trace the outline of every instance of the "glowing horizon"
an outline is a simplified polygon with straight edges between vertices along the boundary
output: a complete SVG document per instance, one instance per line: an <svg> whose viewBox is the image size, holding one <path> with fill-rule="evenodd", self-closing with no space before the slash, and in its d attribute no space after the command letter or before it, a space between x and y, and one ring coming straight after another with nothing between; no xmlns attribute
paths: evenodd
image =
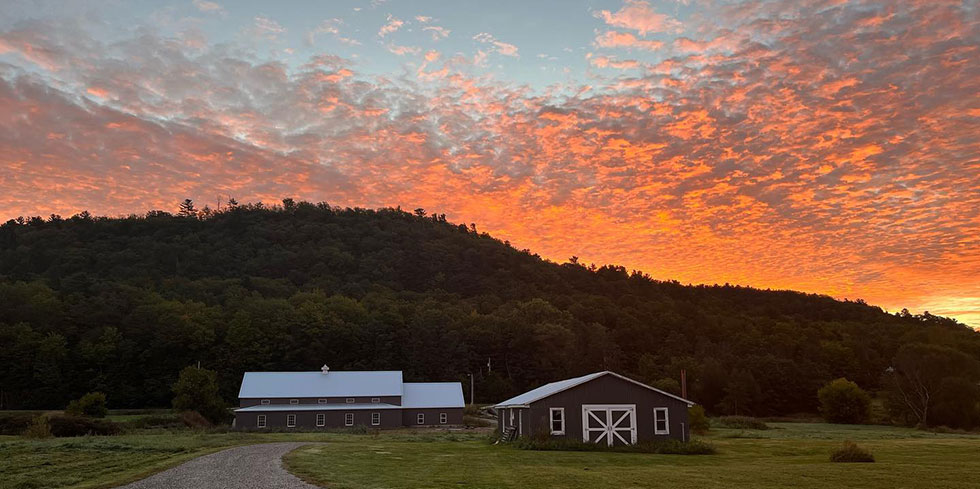
<svg viewBox="0 0 980 489"><path fill-rule="evenodd" d="M184 197L214 207L217 199L275 203L286 197L349 207L423 207L561 263L574 254L587 263L624 265L663 280L797 290L865 301L889 310L927 311L980 327L980 6L972 1L607 1L506 3L502 5L339 1L326 5L283 4L278 12L237 3L198 1L132 3L123 8L74 2L0 7L0 219L78 213L125 215L159 209L173 212Z"/></svg>

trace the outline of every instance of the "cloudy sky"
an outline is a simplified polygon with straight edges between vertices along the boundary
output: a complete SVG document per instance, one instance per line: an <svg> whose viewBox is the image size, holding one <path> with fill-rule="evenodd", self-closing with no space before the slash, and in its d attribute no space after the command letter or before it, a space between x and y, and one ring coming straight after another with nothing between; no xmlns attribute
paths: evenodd
<svg viewBox="0 0 980 489"><path fill-rule="evenodd" d="M51 2L30 0L0 4L0 220L29 215L92 213L116 215L174 209L184 197L214 207L228 199L272 203L288 197L348 206L427 208L560 262L575 254L587 263L615 263L686 283L731 283L808 291L949 316L980 328L980 7L977 0L813 1L792 0L426 1L123 1Z"/></svg>

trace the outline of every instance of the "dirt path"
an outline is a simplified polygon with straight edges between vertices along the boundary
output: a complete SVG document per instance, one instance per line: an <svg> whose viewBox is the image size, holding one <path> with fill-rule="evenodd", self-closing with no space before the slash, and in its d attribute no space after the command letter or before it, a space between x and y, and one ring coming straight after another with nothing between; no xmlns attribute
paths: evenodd
<svg viewBox="0 0 980 489"><path fill-rule="evenodd" d="M308 443L269 443L237 447L197 458L178 466L117 489L289 489L320 489L288 473L282 466L282 457L289 452Z"/></svg>

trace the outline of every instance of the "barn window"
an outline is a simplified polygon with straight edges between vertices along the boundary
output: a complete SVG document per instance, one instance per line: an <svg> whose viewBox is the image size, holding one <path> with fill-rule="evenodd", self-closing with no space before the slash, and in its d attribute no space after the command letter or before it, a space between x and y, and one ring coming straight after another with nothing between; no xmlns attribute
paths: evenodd
<svg viewBox="0 0 980 489"><path fill-rule="evenodd" d="M316 426L321 427L325 426L325 414L321 413L320 413L316 415Z"/></svg>
<svg viewBox="0 0 980 489"><path fill-rule="evenodd" d="M664 407L654 408L655 435L665 435L669 434L668 408Z"/></svg>
<svg viewBox="0 0 980 489"><path fill-rule="evenodd" d="M355 403L355 398L354 398L348 397L350 398L346 398L346 403Z"/></svg>
<svg viewBox="0 0 980 489"><path fill-rule="evenodd" d="M288 414L290 415L287 415L287 424L286 422L287 427L295 427L296 425L296 415L292 414Z"/></svg>
<svg viewBox="0 0 980 489"><path fill-rule="evenodd" d="M255 425L259 428L265 428L266 426L266 415L258 415L257 418L257 425Z"/></svg>
<svg viewBox="0 0 980 489"><path fill-rule="evenodd" d="M328 403L328 399L322 398L320 399L318 399L318 404L326 404Z"/></svg>
<svg viewBox="0 0 980 489"><path fill-rule="evenodd" d="M299 399L291 399L290 402L291 405L295 405L299 404Z"/></svg>
<svg viewBox="0 0 980 489"><path fill-rule="evenodd" d="M550 408L550 417L551 435L565 435L565 425L564 408L559 407L557 408Z"/></svg>
<svg viewBox="0 0 980 489"><path fill-rule="evenodd" d="M354 424L354 414L352 413L346 413L345 416L345 426L353 426Z"/></svg>
<svg viewBox="0 0 980 489"><path fill-rule="evenodd" d="M270 400L268 399L262 399L260 402L261 405L268 405L270 404Z"/></svg>
<svg viewBox="0 0 980 489"><path fill-rule="evenodd" d="M448 417L447 413L440 413L440 424L447 424L448 422Z"/></svg>
<svg viewBox="0 0 980 489"><path fill-rule="evenodd" d="M373 426L377 426L380 425L381 421L381 416L379 412L373 412L372 415L371 422Z"/></svg>
<svg viewBox="0 0 980 489"><path fill-rule="evenodd" d="M380 403L380 398L376 397L372 398L371 397L371 402L374 403Z"/></svg>
<svg viewBox="0 0 980 489"><path fill-rule="evenodd" d="M418 413L417 416L417 424L421 425L424 424L424 413Z"/></svg>

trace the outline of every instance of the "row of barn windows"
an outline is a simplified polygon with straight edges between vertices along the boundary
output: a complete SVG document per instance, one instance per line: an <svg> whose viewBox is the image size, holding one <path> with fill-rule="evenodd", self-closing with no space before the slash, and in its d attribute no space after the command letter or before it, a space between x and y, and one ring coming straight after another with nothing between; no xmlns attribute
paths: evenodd
<svg viewBox="0 0 980 489"><path fill-rule="evenodd" d="M550 412L551 435L565 435L565 416L563 407L551 407ZM656 435L669 435L669 427L668 408L664 407L654 408L654 427ZM514 418L513 409L510 412L510 422L513 426Z"/></svg>
<svg viewBox="0 0 980 489"><path fill-rule="evenodd" d="M300 404L300 399L290 399L289 404L296 405ZM262 399L260 402L261 405L267 405L271 404L271 400L267 399ZM318 404L328 404L328 399L320 398L318 400ZM346 398L346 403L351 404L356 402L356 398ZM380 398L376 397L371 398L371 403L380 403Z"/></svg>
<svg viewBox="0 0 980 489"><path fill-rule="evenodd" d="M371 425L376 426L381 425L381 413L375 412L371 414ZM296 427L296 414L288 414L286 420L286 427ZM266 415L257 415L257 428L265 428L267 423L267 419ZM316 426L321 427L325 426L325 414L319 412L316 416ZM345 413L345 426L354 426L354 413ZM448 424L448 413L439 413L439 424ZM417 424L421 425L425 423L425 417L424 413L417 413Z"/></svg>

